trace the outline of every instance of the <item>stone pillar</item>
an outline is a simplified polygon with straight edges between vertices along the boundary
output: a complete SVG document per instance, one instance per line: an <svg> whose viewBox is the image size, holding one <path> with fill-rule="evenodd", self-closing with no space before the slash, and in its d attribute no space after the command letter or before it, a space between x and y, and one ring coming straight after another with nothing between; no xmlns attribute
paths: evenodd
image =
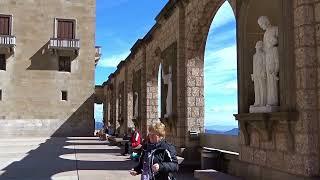
<svg viewBox="0 0 320 180"><path fill-rule="evenodd" d="M140 98L139 100L140 104L139 115L141 118L140 120L141 124L141 133L143 138L146 138L147 132L148 119L147 114L148 109L147 104L148 95L147 90L148 85L147 84L147 71L146 46L144 43L141 48L142 48L143 54L142 56L143 60L143 65L141 69L141 78L140 85L141 89L140 90L141 94L139 98Z"/></svg>
<svg viewBox="0 0 320 180"><path fill-rule="evenodd" d="M317 72L319 72L319 62L316 55L318 42L316 42L316 34L317 26L315 23L319 25L320 21L320 2L310 1L304 1L294 0L293 6L294 10L294 48L296 67L296 74L297 82L296 86L297 92L297 109L300 115L296 127L295 139L296 143L295 145L296 153L295 157L297 161L293 162L289 159L290 154L284 156L285 160L290 160L287 165L291 165L294 168L287 167L289 172L310 176L319 175L319 124L318 120L319 104L315 99L318 99L318 79ZM302 171L300 167L304 167Z"/></svg>
<svg viewBox="0 0 320 180"><path fill-rule="evenodd" d="M133 127L134 125L132 120L133 116L133 98L132 81L132 73L129 72L129 68L127 67L126 66L125 77L125 102L126 100L125 106L126 106L125 120L127 124L127 127Z"/></svg>
<svg viewBox="0 0 320 180"><path fill-rule="evenodd" d="M157 80L153 78L147 82L147 99L146 103L147 109L147 126L148 126L157 121L158 121L158 96L157 87L158 89Z"/></svg>

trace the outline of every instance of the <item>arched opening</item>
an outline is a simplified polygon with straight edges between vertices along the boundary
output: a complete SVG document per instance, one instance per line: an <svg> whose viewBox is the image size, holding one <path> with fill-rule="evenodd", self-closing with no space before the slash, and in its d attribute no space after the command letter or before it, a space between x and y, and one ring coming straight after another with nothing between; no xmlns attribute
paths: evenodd
<svg viewBox="0 0 320 180"><path fill-rule="evenodd" d="M204 66L204 87L205 109L205 132L213 134L221 134L238 135L238 125L232 116L238 112L237 103L237 63L236 28L236 22L233 10L228 1L225 1L217 12L212 22L208 35L205 49Z"/></svg>

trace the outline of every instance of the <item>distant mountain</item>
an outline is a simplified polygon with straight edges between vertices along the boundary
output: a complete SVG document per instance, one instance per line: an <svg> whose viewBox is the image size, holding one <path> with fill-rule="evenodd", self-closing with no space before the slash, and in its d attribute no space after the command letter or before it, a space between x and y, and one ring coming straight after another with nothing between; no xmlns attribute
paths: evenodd
<svg viewBox="0 0 320 180"><path fill-rule="evenodd" d="M213 130L223 132L229 131L235 128L239 128L238 127L237 125L208 125L210 126L206 125L205 124L205 129L209 130Z"/></svg>
<svg viewBox="0 0 320 180"><path fill-rule="evenodd" d="M95 129L98 130L102 129L104 124L101 122L95 122Z"/></svg>
<svg viewBox="0 0 320 180"><path fill-rule="evenodd" d="M229 135L237 135L235 136L239 135L239 129L237 128L235 128L229 131L224 132L224 134Z"/></svg>
<svg viewBox="0 0 320 180"><path fill-rule="evenodd" d="M213 130L209 129L205 129L205 133L212 134L223 134L223 132L221 131Z"/></svg>
<svg viewBox="0 0 320 180"><path fill-rule="evenodd" d="M234 128L228 131L220 131L209 129L205 129L205 133L212 134L217 134L232 135L236 135L236 137L239 133L239 129L238 128Z"/></svg>

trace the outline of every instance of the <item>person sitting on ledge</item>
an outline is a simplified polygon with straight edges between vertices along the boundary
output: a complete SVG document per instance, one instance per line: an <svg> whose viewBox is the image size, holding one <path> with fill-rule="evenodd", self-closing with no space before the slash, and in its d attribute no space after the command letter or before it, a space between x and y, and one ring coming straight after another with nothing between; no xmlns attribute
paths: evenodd
<svg viewBox="0 0 320 180"><path fill-rule="evenodd" d="M149 127L149 132L148 136L150 141L144 145L142 153L140 157L139 164L129 172L133 177L141 173L141 180L172 180L176 178L171 174L178 171L178 159L177 161L175 146L169 143L164 139L165 135L165 125L159 122Z"/></svg>
<svg viewBox="0 0 320 180"><path fill-rule="evenodd" d="M121 154L123 155L131 154L131 150L132 149L134 151L139 154L139 152L142 146L141 143L141 137L139 132L133 127L129 129L129 130L131 134L129 137L130 137L130 141L129 143L125 143L125 148L124 153ZM129 148L131 147L131 149Z"/></svg>

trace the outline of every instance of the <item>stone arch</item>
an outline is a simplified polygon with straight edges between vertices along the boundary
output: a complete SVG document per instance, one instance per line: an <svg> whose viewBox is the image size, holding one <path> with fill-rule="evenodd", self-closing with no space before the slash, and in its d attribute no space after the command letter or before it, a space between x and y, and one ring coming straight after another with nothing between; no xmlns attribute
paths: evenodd
<svg viewBox="0 0 320 180"><path fill-rule="evenodd" d="M204 57L206 44L209 31L214 18L219 9L226 0L207 0L200 3L193 1L189 2L185 9L187 15L185 21L185 39L184 46L186 50L185 52L186 80L187 95L186 99L187 107L186 112L188 127L188 131L204 132L204 70ZM235 12L236 8L236 2L237 1L233 0L228 1Z"/></svg>
<svg viewBox="0 0 320 180"><path fill-rule="evenodd" d="M190 2L189 6L191 6L190 8L194 7L195 6L201 6L203 7L198 7L191 11L192 15L187 16L187 27L186 34L189 36L186 36L186 49L188 49L193 50L186 53L187 60L188 59L192 59L198 57L203 60L208 33L213 20L217 12L222 5L226 0L206 0L205 2L199 5L193 4L198 2ZM234 11L235 13L236 11L236 1L234 0L228 0L229 3ZM198 17L196 18L189 18L191 17Z"/></svg>

